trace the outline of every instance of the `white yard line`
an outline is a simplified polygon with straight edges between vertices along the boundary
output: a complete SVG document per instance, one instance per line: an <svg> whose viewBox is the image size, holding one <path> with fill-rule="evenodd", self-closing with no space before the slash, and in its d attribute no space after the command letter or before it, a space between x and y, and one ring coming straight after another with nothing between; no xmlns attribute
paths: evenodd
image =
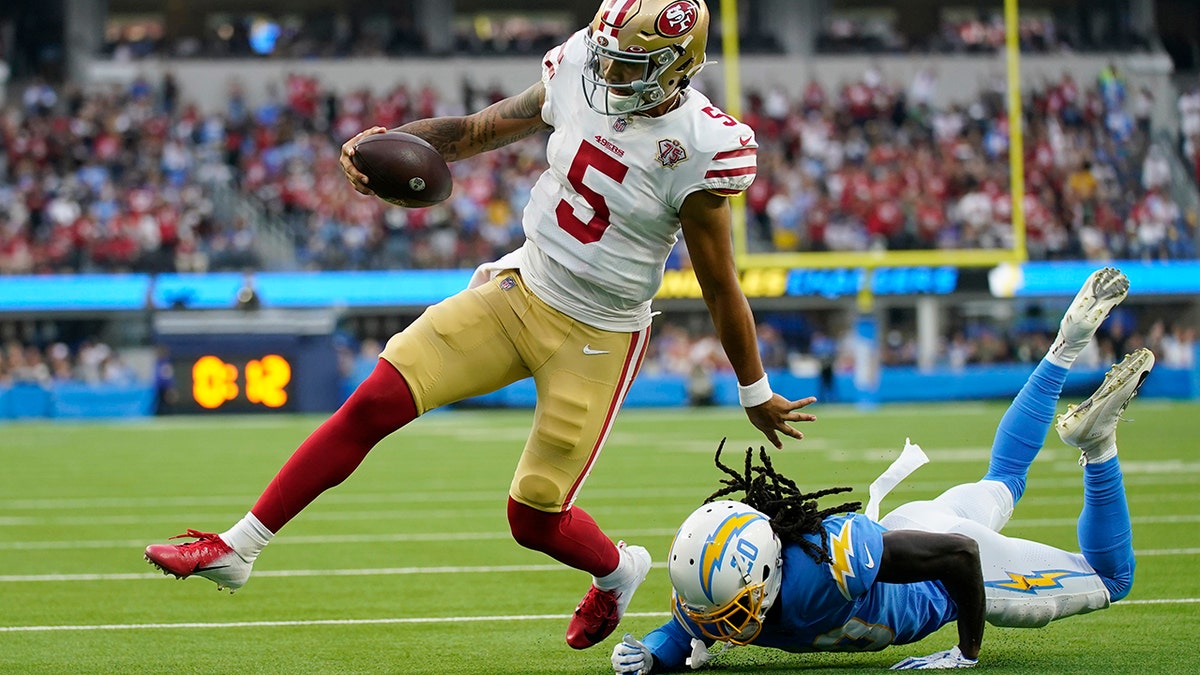
<svg viewBox="0 0 1200 675"><path fill-rule="evenodd" d="M545 615L514 615L392 618L265 621L115 624L69 625L0 626L0 633L18 633L84 631L157 630L251 628L282 627L379 625L388 624L433 624L475 622L502 622L560 620L567 619L569 615L549 614ZM1200 598L1164 598L1160 599L1126 600L1115 603L1112 607L1131 605L1200 604ZM665 618L671 615L667 612L630 612L624 616L635 618Z"/></svg>
<svg viewBox="0 0 1200 675"><path fill-rule="evenodd" d="M285 536L273 541L275 545L352 544L373 543L483 541L508 540L512 535L506 531L486 532L451 532ZM156 542L150 539L140 540L114 540L0 541L0 552L9 551L140 548ZM1136 516L1131 519L1134 525L1193 523L1200 522L1200 514L1176 514L1155 516ZM310 514L309 519L354 521L359 520L376 520L401 517L401 513L353 513ZM1077 517L1042 519L1015 519L1009 522L1009 527L1061 527L1077 525ZM669 536L674 535L676 530L668 528L650 528L637 530L623 530L620 535L627 538ZM0 518L0 525L63 524L71 519L18 518L14 519ZM148 520L129 517L115 517L108 519L102 517L89 519L86 524L95 524L101 521L107 524L144 524ZM1185 551L1194 549L1171 549Z"/></svg>
<svg viewBox="0 0 1200 675"><path fill-rule="evenodd" d="M331 569L261 570L254 572L255 578L271 578L373 576L396 576L483 573L487 574L574 571L567 566L556 564L537 565L451 566ZM164 575L158 572L139 573L34 574L30 575L0 575L0 583L122 581L157 579ZM1200 548L1176 548L1139 550L1134 553L1141 557L1176 556L1191 556L1200 555ZM666 568L666 562L653 563L654 568Z"/></svg>

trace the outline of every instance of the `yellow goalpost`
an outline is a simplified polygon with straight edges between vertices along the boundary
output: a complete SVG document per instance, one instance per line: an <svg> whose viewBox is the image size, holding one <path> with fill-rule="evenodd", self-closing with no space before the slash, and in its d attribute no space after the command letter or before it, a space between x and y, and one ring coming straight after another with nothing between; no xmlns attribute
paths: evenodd
<svg viewBox="0 0 1200 675"><path fill-rule="evenodd" d="M1003 0L1006 31L1007 106L1009 123L1010 191L1012 198L1013 249L950 249L893 251L789 252L750 253L747 246L747 224L745 199L742 194L732 200L735 255L740 269L777 268L858 268L944 266L967 267L992 267L1006 263L1019 264L1026 260L1024 205L1023 129L1018 32L1018 0ZM722 31L722 50L726 108L731 115L739 118L742 93L740 77L737 0L720 0Z"/></svg>

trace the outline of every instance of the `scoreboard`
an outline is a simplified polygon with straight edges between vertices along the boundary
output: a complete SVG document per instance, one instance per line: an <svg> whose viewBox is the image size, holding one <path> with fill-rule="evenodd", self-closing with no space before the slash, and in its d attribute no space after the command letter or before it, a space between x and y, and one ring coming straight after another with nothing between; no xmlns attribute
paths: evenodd
<svg viewBox="0 0 1200 675"><path fill-rule="evenodd" d="M189 407L193 404L207 410L227 410L252 411L258 406L265 410L290 410L294 407L292 391L292 363L287 357L273 353L260 356L239 356L207 353L196 357L173 360L173 370L178 383L176 387L177 399Z"/></svg>
<svg viewBox="0 0 1200 675"><path fill-rule="evenodd" d="M228 312L170 312L156 318L155 325L158 342L167 349L173 373L174 410L186 414L268 412L328 412L340 405L341 388L333 337L336 320L326 312L253 310Z"/></svg>

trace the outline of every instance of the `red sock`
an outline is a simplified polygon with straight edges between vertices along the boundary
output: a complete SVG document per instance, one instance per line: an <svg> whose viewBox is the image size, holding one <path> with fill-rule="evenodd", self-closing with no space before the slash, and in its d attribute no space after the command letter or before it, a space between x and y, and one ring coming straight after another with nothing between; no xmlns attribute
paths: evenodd
<svg viewBox="0 0 1200 675"><path fill-rule="evenodd" d="M414 419L418 415L409 387L400 374L388 361L380 359L371 375L358 387L344 404L300 445L271 482L250 511L272 532L276 532L324 491L341 483L356 469L371 449L385 437Z"/></svg>
<svg viewBox="0 0 1200 675"><path fill-rule="evenodd" d="M615 571L620 561L620 553L611 540L603 533L589 514L576 506L564 512L550 513L541 511L520 503L509 497L507 513L511 531L516 541L525 547L542 552L571 567L588 572L597 577L605 576Z"/></svg>

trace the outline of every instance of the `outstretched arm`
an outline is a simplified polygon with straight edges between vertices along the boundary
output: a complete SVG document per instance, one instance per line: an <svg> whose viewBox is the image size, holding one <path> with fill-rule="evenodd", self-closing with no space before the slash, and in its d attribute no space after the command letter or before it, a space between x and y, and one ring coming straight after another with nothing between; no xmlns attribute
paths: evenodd
<svg viewBox="0 0 1200 675"><path fill-rule="evenodd" d="M883 552L876 581L901 584L923 581L940 581L958 607L958 621L959 649L967 659L977 659L980 651L985 619L985 597L978 545L973 539L961 534L928 532L913 530L893 530L883 533Z"/></svg>
<svg viewBox="0 0 1200 675"><path fill-rule="evenodd" d="M730 207L726 198L707 191L697 191L686 197L680 210L680 221L695 274L721 343L741 385L749 385L760 381L765 375L758 349L754 319L747 300L740 287L732 249L732 231ZM793 401L773 393L769 399L746 409L748 417L776 448L782 448L779 432L797 439L803 438L803 434L788 423L815 420L815 416L796 411L816 401L814 397Z"/></svg>
<svg viewBox="0 0 1200 675"><path fill-rule="evenodd" d="M540 81L521 93L497 102L480 111L468 116L432 118L411 122L396 129L422 138L434 146L447 161L455 161L504 146L550 128L541 117L541 108L545 100L545 87Z"/></svg>
<svg viewBox="0 0 1200 675"><path fill-rule="evenodd" d="M541 108L545 100L545 87L539 81L521 93L497 102L478 112L465 116L428 118L411 122L394 129L418 136L428 142L448 161L459 160L515 142L551 127L541 118ZM357 191L364 194L373 194L367 184L367 178L356 169L351 161L354 146L363 137L387 131L384 127L372 127L349 139L342 147L340 163L348 179Z"/></svg>

